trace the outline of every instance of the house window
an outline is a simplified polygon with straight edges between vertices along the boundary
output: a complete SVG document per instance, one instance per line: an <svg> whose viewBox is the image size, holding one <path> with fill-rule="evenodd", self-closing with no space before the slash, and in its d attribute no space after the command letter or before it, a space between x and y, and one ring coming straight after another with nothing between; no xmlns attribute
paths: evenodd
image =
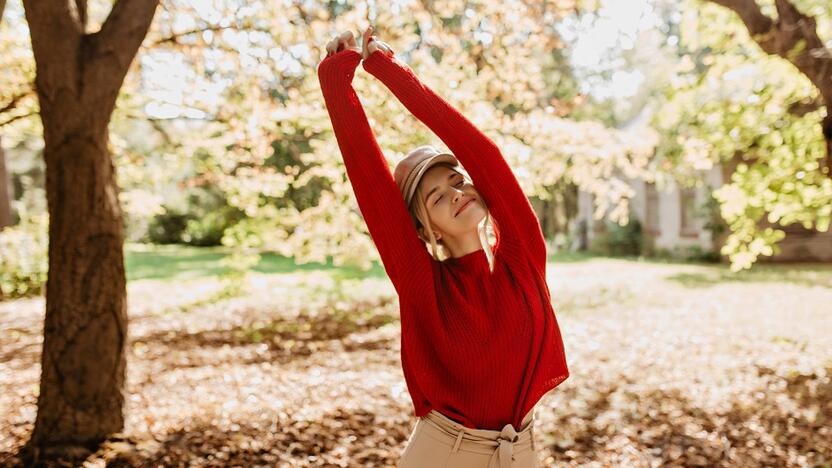
<svg viewBox="0 0 832 468"><path fill-rule="evenodd" d="M653 182L646 182L645 202L645 224L644 228L647 233L653 235L659 235L659 195Z"/></svg>
<svg viewBox="0 0 832 468"><path fill-rule="evenodd" d="M684 236L694 237L698 236L698 228L696 224L695 210L696 208L696 188L680 188L680 215L681 219L680 234Z"/></svg>

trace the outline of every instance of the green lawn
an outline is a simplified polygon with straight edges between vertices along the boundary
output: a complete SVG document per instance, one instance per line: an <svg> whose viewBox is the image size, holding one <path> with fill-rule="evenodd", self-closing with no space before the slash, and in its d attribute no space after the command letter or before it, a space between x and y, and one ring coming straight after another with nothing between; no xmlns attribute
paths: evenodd
<svg viewBox="0 0 832 468"><path fill-rule="evenodd" d="M125 247L125 257L128 281L144 279L170 280L177 279L190 279L222 275L230 270L220 261L231 253L227 247L194 247L182 245L160 245L128 243ZM705 287L727 281L754 282L784 282L812 286L832 287L832 265L818 264L756 264L752 270L733 273L724 265L658 258L628 257L616 257L620 260L651 264L685 264L712 267L694 272L682 272L672 275L669 279L689 288ZM357 268L335 267L330 257L326 264L314 262L305 264L296 264L293 259L272 253L264 253L252 270L260 273L271 274L289 273L301 271L327 271L341 279L382 278L387 275L380 263L375 262L370 270L365 272ZM584 252L557 252L549 255L549 262L560 264L574 263L608 258Z"/></svg>
<svg viewBox="0 0 832 468"><path fill-rule="evenodd" d="M160 245L127 243L124 248L126 268L128 281L144 279L189 279L222 275L230 270L222 264L222 259L231 254L226 247L196 247L181 245ZM272 253L263 253L257 265L251 269L256 272L274 274L302 271L327 270L345 279L384 276L385 270L377 263L366 273L358 269L334 266L330 258L326 264L318 263L296 264L293 259Z"/></svg>
<svg viewBox="0 0 832 468"><path fill-rule="evenodd" d="M128 281L144 279L189 279L222 275L230 270L220 261L231 253L227 247L195 247L183 245L162 245L131 243L126 243L124 250ZM344 279L372 277L385 277L386 273L380 263L376 262L369 271L364 272L357 268L335 267L330 257L326 264L318 263L296 264L293 259L272 253L264 253L256 266L251 270L262 273L287 273L301 271L326 270ZM582 262L597 256L581 252L563 252L549 255L549 260L563 263Z"/></svg>

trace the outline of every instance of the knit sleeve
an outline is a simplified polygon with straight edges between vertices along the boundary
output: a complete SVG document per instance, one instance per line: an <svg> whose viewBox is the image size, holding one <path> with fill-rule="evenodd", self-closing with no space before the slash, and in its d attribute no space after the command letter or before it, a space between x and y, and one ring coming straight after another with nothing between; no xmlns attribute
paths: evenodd
<svg viewBox="0 0 832 468"><path fill-rule="evenodd" d="M412 290L432 275L431 258L423 241L418 237L415 225L407 209L406 204L370 127L364 110L352 85L355 70L361 59L361 53L351 49L344 49L325 58L319 65L317 71L321 89L340 151L362 215L388 275L400 295L406 290Z"/></svg>
<svg viewBox="0 0 832 468"><path fill-rule="evenodd" d="M546 246L539 220L512 171L496 144L455 108L420 80L409 67L394 56L379 50L372 53L363 63L364 69L384 83L411 113L430 128L447 146L470 175L477 190L483 198L497 225L497 251L506 250L506 254L514 258L525 255L545 276Z"/></svg>

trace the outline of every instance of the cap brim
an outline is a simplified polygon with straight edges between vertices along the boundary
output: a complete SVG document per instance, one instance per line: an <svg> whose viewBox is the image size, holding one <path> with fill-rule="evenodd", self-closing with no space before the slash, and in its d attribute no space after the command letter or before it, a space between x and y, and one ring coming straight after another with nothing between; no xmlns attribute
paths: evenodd
<svg viewBox="0 0 832 468"><path fill-rule="evenodd" d="M411 171L405 183L404 190L406 202L409 205L411 201L420 180L425 173L433 166L439 163L446 162L450 163L454 166L459 165L458 161L454 155L449 153L440 153L425 159L419 164L415 170Z"/></svg>

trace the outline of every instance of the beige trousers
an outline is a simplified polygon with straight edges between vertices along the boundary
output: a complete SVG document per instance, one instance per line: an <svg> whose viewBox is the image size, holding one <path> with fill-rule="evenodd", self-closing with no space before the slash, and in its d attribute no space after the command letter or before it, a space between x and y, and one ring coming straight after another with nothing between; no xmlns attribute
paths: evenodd
<svg viewBox="0 0 832 468"><path fill-rule="evenodd" d="M537 468L537 455L534 443L534 407L524 418L519 432L510 424L506 424L501 431L468 428L437 411L433 410L417 420L397 466L401 468Z"/></svg>

